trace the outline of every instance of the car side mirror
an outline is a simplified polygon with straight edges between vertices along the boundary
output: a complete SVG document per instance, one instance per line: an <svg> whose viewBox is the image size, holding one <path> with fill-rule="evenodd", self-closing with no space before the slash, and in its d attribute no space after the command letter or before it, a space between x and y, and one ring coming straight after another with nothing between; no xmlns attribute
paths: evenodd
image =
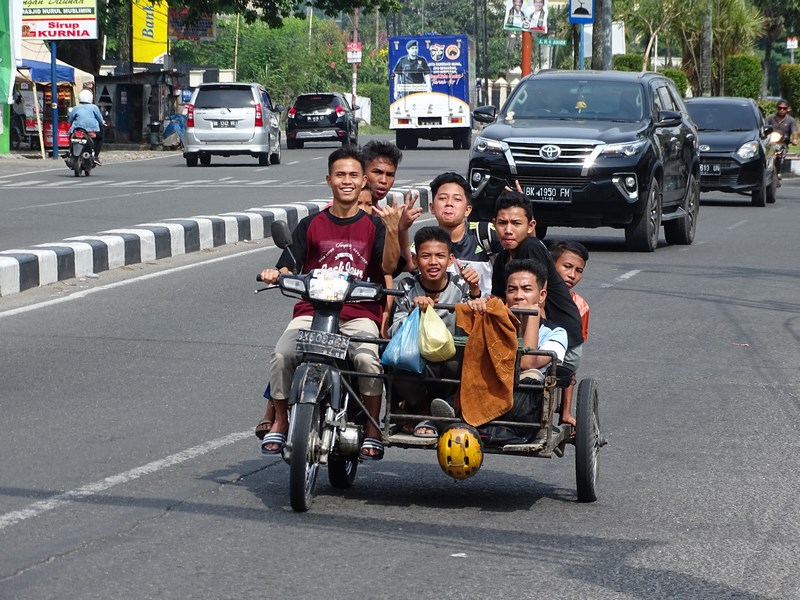
<svg viewBox="0 0 800 600"><path fill-rule="evenodd" d="M656 122L656 126L661 127L674 127L680 125L682 118L681 114L677 112L673 111L663 110L658 113L658 121Z"/></svg>
<svg viewBox="0 0 800 600"><path fill-rule="evenodd" d="M274 106L273 112L282 112L285 110L285 106L282 104L278 104Z"/></svg>
<svg viewBox="0 0 800 600"><path fill-rule="evenodd" d="M482 123L492 123L496 118L496 107L492 105L482 106L475 109L472 114L475 120Z"/></svg>
<svg viewBox="0 0 800 600"><path fill-rule="evenodd" d="M352 110L355 111L359 110L361 108L360 105L353 105Z"/></svg>
<svg viewBox="0 0 800 600"><path fill-rule="evenodd" d="M766 125L763 128L763 132L762 137L766 137L773 133L774 129L772 126Z"/></svg>

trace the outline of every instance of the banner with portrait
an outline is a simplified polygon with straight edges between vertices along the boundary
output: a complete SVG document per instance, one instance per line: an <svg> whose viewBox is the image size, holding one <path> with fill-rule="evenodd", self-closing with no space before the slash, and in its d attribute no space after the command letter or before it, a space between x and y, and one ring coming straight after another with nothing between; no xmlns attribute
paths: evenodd
<svg viewBox="0 0 800 600"><path fill-rule="evenodd" d="M506 0L505 6L504 29L515 31L527 31L542 34L547 34L548 3L547 0Z"/></svg>

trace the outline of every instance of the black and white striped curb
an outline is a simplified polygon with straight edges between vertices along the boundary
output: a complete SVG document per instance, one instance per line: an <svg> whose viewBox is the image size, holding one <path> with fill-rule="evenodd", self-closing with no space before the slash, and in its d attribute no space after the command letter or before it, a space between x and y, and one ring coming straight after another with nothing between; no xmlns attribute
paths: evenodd
<svg viewBox="0 0 800 600"><path fill-rule="evenodd" d="M0 297L72 278L83 277L132 264L144 263L243 241L269 238L271 225L275 221L286 221L291 230L305 216L319 212L330 200L313 200L283 205L275 205L219 215L169 219L163 221L104 231L92 236L73 237L57 243L40 244L30 248L0 251ZM425 213L429 211L430 189L426 187L414 187L420 194L419 204ZM386 200L393 204L402 201L407 190L390 191Z"/></svg>

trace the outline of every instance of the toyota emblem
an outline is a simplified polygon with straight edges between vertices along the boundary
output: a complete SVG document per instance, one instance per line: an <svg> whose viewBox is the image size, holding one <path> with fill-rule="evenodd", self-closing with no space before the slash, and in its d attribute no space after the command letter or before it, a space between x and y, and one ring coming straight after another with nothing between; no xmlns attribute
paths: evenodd
<svg viewBox="0 0 800 600"><path fill-rule="evenodd" d="M561 149L558 145L548 144L541 147L540 151L540 155L544 160L551 161L556 161L559 157L561 153Z"/></svg>

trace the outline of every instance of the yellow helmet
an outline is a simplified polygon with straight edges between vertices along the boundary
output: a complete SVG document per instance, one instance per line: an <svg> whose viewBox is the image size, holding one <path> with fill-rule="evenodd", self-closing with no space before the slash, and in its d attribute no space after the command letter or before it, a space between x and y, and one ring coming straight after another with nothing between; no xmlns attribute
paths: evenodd
<svg viewBox="0 0 800 600"><path fill-rule="evenodd" d="M483 457L482 447L479 433L476 429L464 423L457 423L446 428L439 438L437 446L437 455L439 464L446 474L455 479L464 480L476 474L482 465Z"/></svg>

